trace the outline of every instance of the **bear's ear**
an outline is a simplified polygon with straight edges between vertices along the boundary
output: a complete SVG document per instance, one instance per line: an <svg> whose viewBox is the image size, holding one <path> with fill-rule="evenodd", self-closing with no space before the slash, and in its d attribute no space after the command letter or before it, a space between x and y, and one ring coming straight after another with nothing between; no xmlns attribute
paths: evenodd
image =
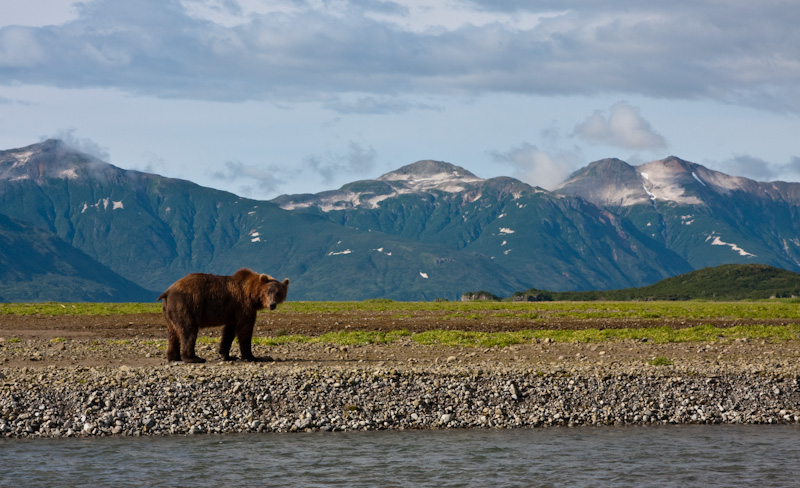
<svg viewBox="0 0 800 488"><path fill-rule="evenodd" d="M261 274L260 277L260 281L264 283L267 283L271 281L277 281L276 279L267 274Z"/></svg>
<svg viewBox="0 0 800 488"><path fill-rule="evenodd" d="M284 286L288 287L288 286L290 282L290 281L287 277L283 282Z"/></svg>

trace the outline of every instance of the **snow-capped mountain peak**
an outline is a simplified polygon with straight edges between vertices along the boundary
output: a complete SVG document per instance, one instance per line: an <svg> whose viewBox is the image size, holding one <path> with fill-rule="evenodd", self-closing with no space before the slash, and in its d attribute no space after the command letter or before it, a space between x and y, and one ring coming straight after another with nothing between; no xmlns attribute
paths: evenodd
<svg viewBox="0 0 800 488"><path fill-rule="evenodd" d="M4 151L0 151L0 181L21 181L28 180L38 182L48 179L63 179L72 180L84 177L97 177L104 173L112 174L121 170L92 156L79 152L63 142L55 139L51 139L26 147Z"/></svg>
<svg viewBox="0 0 800 488"><path fill-rule="evenodd" d="M780 197L785 197L786 188L778 188L773 183L760 183L746 178L733 176L709 169L701 165L670 156L670 157L635 166L616 159L607 159L594 162L575 173L556 190L560 193L580 196L598 205L617 207L628 207L641 204L665 202L686 205L707 205L709 196L713 194L724 195L734 191L756 194L774 193Z"/></svg>
<svg viewBox="0 0 800 488"><path fill-rule="evenodd" d="M374 180L367 180L355 182L345 185L338 190L324 192L312 195L282 195L271 201L285 209L290 210L301 208L316 207L325 212L358 208L377 208L379 203L384 200L406 194L435 192L458 193L485 181L463 168L444 162L429 160L422 160L385 174Z"/></svg>
<svg viewBox="0 0 800 488"><path fill-rule="evenodd" d="M697 175L695 165L670 156L666 159L650 162L637 167L636 169L642 180L642 187L647 194L650 200L670 201L676 203L694 205L702 205L702 200L695 195L686 191L694 185L706 185Z"/></svg>
<svg viewBox="0 0 800 488"><path fill-rule="evenodd" d="M433 190L455 193L465 190L467 186L484 181L464 168L443 162L430 160L422 160L381 176L377 179L402 187L409 192L425 192Z"/></svg>

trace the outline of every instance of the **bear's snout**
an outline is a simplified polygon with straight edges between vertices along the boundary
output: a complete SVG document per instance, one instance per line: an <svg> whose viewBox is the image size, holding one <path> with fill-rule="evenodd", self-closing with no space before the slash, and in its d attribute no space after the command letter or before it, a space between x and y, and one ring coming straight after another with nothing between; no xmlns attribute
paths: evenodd
<svg viewBox="0 0 800 488"><path fill-rule="evenodd" d="M275 310L277 306L277 304L276 303L272 303L269 305L269 309L271 310Z"/></svg>

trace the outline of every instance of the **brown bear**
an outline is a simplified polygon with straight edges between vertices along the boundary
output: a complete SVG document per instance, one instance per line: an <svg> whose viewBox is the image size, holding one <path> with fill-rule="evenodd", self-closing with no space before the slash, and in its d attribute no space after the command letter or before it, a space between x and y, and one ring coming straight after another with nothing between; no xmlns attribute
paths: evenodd
<svg viewBox="0 0 800 488"><path fill-rule="evenodd" d="M243 267L232 276L223 276L201 273L190 274L178 280L159 296L157 300L163 300L163 311L168 331L168 342L167 357L169 361L182 361L186 363L201 363L206 361L195 354L195 345L199 328L204 327L223 326L222 335L219 347L219 353L224 361L236 360L229 353L234 337L238 338L242 359L248 361L259 361L251 352L251 340L258 310L265 308L273 309L286 298L289 280L279 281L266 274L259 274Z"/></svg>

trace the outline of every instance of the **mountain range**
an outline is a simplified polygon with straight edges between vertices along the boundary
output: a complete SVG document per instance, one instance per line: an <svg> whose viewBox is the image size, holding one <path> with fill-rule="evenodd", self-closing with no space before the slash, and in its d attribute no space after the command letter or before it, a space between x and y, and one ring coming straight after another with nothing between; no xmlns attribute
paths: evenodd
<svg viewBox="0 0 800 488"><path fill-rule="evenodd" d="M458 166L438 161L419 161L374 179L350 183L338 189L317 194L284 195L269 201L254 200L180 180L120 168L73 149L56 139L0 153L0 301L140 301L153 299L179 276L198 271L230 275L242 266L292 280L290 300L354 300L381 297L403 300L457 299L464 291L483 289L504 297L529 287L558 291L638 287L707 266L729 263L761 263L800 272L799 183L765 183L729 176L674 157L634 167L615 158L595 162L575 173L553 192L506 177L483 179Z"/></svg>

